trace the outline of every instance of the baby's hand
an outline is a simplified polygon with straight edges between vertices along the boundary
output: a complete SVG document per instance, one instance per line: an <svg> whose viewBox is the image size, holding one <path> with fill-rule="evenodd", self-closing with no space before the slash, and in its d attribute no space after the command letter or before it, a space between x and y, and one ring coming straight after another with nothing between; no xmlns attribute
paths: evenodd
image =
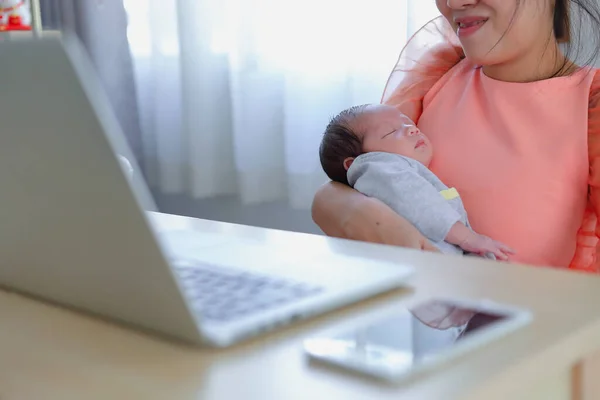
<svg viewBox="0 0 600 400"><path fill-rule="evenodd" d="M470 235L459 245L463 250L483 256L489 253L494 254L497 260L505 261L509 259L509 256L515 254L515 250L502 243L496 241L486 236L474 232Z"/></svg>

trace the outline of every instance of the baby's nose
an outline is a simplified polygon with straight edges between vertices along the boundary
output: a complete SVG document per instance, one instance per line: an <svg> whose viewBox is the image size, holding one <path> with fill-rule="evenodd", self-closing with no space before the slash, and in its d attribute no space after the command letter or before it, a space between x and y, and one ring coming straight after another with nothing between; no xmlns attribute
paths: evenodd
<svg viewBox="0 0 600 400"><path fill-rule="evenodd" d="M418 134L419 133L419 129L416 126L412 126L408 128L407 132L408 136L413 136Z"/></svg>

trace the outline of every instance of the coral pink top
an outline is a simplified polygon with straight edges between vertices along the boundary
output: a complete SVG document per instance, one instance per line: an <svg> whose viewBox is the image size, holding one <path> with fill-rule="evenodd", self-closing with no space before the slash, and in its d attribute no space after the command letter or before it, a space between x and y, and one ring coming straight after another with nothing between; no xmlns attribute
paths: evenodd
<svg viewBox="0 0 600 400"><path fill-rule="evenodd" d="M591 271L596 271L596 245L598 241L594 232L600 201L595 201L595 182L600 183L600 177L591 167L600 155L600 129L591 129L600 116L589 103L594 100L600 81L593 70L582 69L572 75L528 83L501 82L487 77L480 68L464 58L456 40L443 20L437 19L417 34L405 49L392 78L401 73L401 79L394 85L391 78L384 96L384 102L397 106L417 120L420 128L431 140L435 154L430 168L446 184L457 189L462 198L474 230L507 244L518 250L512 261L544 266L568 267ZM410 54L411 46L422 50L418 59ZM418 61L410 63L409 56Z"/></svg>

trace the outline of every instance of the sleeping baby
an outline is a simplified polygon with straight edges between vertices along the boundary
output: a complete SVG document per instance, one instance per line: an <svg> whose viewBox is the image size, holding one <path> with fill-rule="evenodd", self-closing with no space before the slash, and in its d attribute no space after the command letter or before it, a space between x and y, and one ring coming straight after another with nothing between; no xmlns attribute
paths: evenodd
<svg viewBox="0 0 600 400"><path fill-rule="evenodd" d="M347 184L365 195L379 199L411 223L442 252L453 254L475 254L506 261L514 251L507 246L475 232L471 229L462 201L454 188L449 188L427 168L432 158L432 147L428 139L409 118L393 107L382 105L361 105L345 110L332 119L325 131L320 148L320 158L323 169L331 180Z"/></svg>

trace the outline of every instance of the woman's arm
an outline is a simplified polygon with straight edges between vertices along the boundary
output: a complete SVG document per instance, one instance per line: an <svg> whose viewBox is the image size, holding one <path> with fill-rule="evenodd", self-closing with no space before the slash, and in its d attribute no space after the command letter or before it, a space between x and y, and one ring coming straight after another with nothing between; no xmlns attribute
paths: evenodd
<svg viewBox="0 0 600 400"><path fill-rule="evenodd" d="M328 182L319 188L313 200L312 209L312 217L314 221L326 235L334 237L344 238L348 238L349 235L345 232L351 215L358 209L363 207L367 207L368 198L357 191L346 185L336 182Z"/></svg>
<svg viewBox="0 0 600 400"><path fill-rule="evenodd" d="M326 235L341 238L406 247L431 251L438 251L417 229L387 206L378 200L368 197L345 185L333 182L329 182L322 186L315 195L312 207L312 215L313 219Z"/></svg>

